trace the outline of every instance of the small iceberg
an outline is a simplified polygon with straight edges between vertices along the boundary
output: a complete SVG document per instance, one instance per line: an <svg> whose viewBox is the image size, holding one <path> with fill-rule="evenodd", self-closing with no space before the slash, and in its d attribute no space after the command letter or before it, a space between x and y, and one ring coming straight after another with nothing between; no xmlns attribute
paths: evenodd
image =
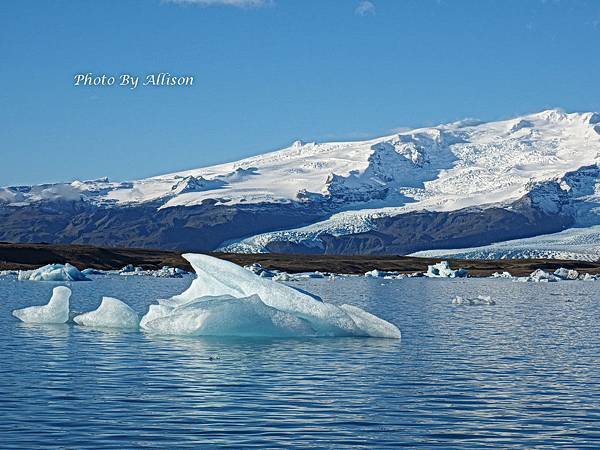
<svg viewBox="0 0 600 450"><path fill-rule="evenodd" d="M19 271L9 270L1 270L0 273L0 277L14 276L18 276Z"/></svg>
<svg viewBox="0 0 600 450"><path fill-rule="evenodd" d="M579 278L579 274L578 270L568 269L561 267L554 271L553 275L561 279L562 280L576 280Z"/></svg>
<svg viewBox="0 0 600 450"><path fill-rule="evenodd" d="M140 321L138 314L125 303L117 299L109 297L103 297L100 306L95 310L74 317L73 321L79 325L88 327L111 328L137 329Z"/></svg>
<svg viewBox="0 0 600 450"><path fill-rule="evenodd" d="M381 271L377 269L372 269L374 270L369 271L364 274L365 277L379 278L390 279L400 279L405 278L405 276L396 271Z"/></svg>
<svg viewBox="0 0 600 450"><path fill-rule="evenodd" d="M265 268L259 263L253 263L253 264L245 266L243 267L247 270L259 276L266 278L270 278L274 277L277 273L277 271L273 271Z"/></svg>
<svg viewBox="0 0 600 450"><path fill-rule="evenodd" d="M497 303L489 296L484 296L480 295L475 298L468 298L457 296L452 300L452 304L457 305L477 306L486 305L494 305Z"/></svg>
<svg viewBox="0 0 600 450"><path fill-rule="evenodd" d="M553 274L547 272L541 269L538 269L533 272L527 277L525 279L526 282L555 282L560 281L560 278Z"/></svg>
<svg viewBox="0 0 600 450"><path fill-rule="evenodd" d="M292 275L286 272L280 272L273 276L273 281L285 282L298 281L299 281L299 278Z"/></svg>
<svg viewBox="0 0 600 450"><path fill-rule="evenodd" d="M493 278L512 279L513 277L509 272L505 271L503 272L497 272L493 273L491 277Z"/></svg>
<svg viewBox="0 0 600 450"><path fill-rule="evenodd" d="M57 324L66 323L69 319L69 301L71 294L71 290L64 286L59 286L54 288L52 296L50 300L46 305L38 306L33 306L21 309L14 310L11 314L25 323Z"/></svg>
<svg viewBox="0 0 600 450"><path fill-rule="evenodd" d="M27 280L32 281L57 281L61 282L66 281L90 281L86 276L75 267L67 263L65 264L49 264L34 270L23 271L19 271L18 276L18 280L25 281Z"/></svg>
<svg viewBox="0 0 600 450"><path fill-rule="evenodd" d="M145 331L166 334L195 335L280 337L287 336L356 336L400 339L401 333L396 326L354 306L346 305L338 306L326 303L299 290L260 276L233 263L202 254L184 254L184 258L190 262L198 276L184 293L150 306L148 313L141 319L140 326Z"/></svg>
<svg viewBox="0 0 600 450"><path fill-rule="evenodd" d="M163 266L161 269L155 270L145 270L140 267L135 267L132 265L128 265L117 271L118 275L125 276L152 276L158 278L183 278L183 274L184 275L188 273L186 271L181 269L167 266Z"/></svg>
<svg viewBox="0 0 600 450"><path fill-rule="evenodd" d="M108 273L107 272L102 270L91 268L87 268L83 270L82 269L81 273L86 276L93 275L105 275Z"/></svg>
<svg viewBox="0 0 600 450"><path fill-rule="evenodd" d="M464 269L452 270L449 265L448 261L442 261L438 263L433 265L429 265L425 276L433 278L460 278L468 276L468 272Z"/></svg>

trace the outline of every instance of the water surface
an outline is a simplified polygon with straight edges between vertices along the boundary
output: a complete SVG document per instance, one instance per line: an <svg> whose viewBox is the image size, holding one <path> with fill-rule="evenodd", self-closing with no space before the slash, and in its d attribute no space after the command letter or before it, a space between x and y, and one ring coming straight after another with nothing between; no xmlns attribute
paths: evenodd
<svg viewBox="0 0 600 450"><path fill-rule="evenodd" d="M291 283L335 303L352 303L400 326L403 340L347 338L294 339L246 339L162 337L133 332L91 330L73 325L47 326L21 324L9 314L12 309L47 302L54 284L0 279L0 422L0 448L201 448L211 444L229 447L274 447L379 448L405 446L431 448L598 448L600 444L600 341L598 335L600 295L597 282L572 282L532 284L486 279L452 280L347 278L333 281L320 279ZM118 297L142 313L156 299L181 292L192 280L109 276L69 285L73 290L72 309L81 312L96 308L102 295ZM497 306L452 306L453 296L492 295Z"/></svg>

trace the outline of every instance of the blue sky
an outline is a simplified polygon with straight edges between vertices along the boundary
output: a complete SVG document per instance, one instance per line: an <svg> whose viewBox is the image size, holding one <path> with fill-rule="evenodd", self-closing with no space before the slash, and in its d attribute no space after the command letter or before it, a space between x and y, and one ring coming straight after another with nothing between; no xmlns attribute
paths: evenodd
<svg viewBox="0 0 600 450"><path fill-rule="evenodd" d="M397 127L428 125L470 117L491 120L558 106L570 111L600 110L600 0L370 0L194 0L186 1L134 0L7 0L0 2L0 186L93 178L132 179L238 159L284 146L295 140L353 140L388 134ZM129 72L141 75L162 71L195 76L194 88L139 88L134 91L117 87L73 88L73 75L80 72L118 74Z"/></svg>

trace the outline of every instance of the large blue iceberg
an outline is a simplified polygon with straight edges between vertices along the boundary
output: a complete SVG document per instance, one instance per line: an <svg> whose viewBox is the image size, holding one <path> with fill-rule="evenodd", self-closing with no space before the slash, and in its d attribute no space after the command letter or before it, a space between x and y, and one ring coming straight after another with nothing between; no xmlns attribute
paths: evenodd
<svg viewBox="0 0 600 450"><path fill-rule="evenodd" d="M169 299L158 300L158 304L151 305L148 312L141 320L140 327L147 332L184 335L287 336L355 336L389 338L400 338L401 334L397 327L359 308L349 305L338 306L324 302L317 298L285 285L256 275L233 263L202 254L184 254L184 258L189 261L198 276L186 291Z"/></svg>

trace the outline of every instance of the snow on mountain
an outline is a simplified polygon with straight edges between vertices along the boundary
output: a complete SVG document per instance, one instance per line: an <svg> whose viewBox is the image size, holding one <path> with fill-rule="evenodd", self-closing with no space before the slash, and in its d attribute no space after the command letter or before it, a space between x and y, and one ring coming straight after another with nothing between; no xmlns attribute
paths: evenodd
<svg viewBox="0 0 600 450"><path fill-rule="evenodd" d="M362 142L306 143L298 141L286 149L225 164L125 183L110 183L105 179L60 185L5 188L0 193L2 201L33 201L53 195L75 196L83 195L90 199L121 204L162 200L162 207L197 205L208 199L220 200L229 204L297 201L312 197L343 202L374 202L375 207L397 207L408 209L450 210L472 205L508 200L523 195L528 182L551 179L582 166L598 162L600 148L600 113L565 113L558 110L550 110L519 118L497 122L483 123L469 121L411 130L385 137Z"/></svg>
<svg viewBox="0 0 600 450"><path fill-rule="evenodd" d="M566 259L592 261L600 261L600 226L595 226L588 228L571 228L558 233L549 234L530 238L507 241L479 247L445 250L432 250L413 253L411 256L430 257L443 257L465 259L510 259L533 258Z"/></svg>
<svg viewBox="0 0 600 450"><path fill-rule="evenodd" d="M325 234L337 236L373 230L377 219L418 211L454 211L464 208L486 205L508 205L528 194L540 209L551 215L565 199L576 200L577 206L573 214L578 225L589 226L599 223L598 164L600 160L600 113L567 113L555 109L507 120L486 123L470 120L405 131L381 138L356 142L306 143L299 141L284 149L234 162L129 182L110 182L106 179L49 185L0 188L0 205L19 207L50 201L81 201L105 208L142 205L163 211L176 207L194 207L209 204L235 207L250 205L296 205L312 206L328 219L305 227L265 233L243 239L238 238L221 247L228 250L264 251L266 245L273 240L286 239L318 247L318 236Z"/></svg>

